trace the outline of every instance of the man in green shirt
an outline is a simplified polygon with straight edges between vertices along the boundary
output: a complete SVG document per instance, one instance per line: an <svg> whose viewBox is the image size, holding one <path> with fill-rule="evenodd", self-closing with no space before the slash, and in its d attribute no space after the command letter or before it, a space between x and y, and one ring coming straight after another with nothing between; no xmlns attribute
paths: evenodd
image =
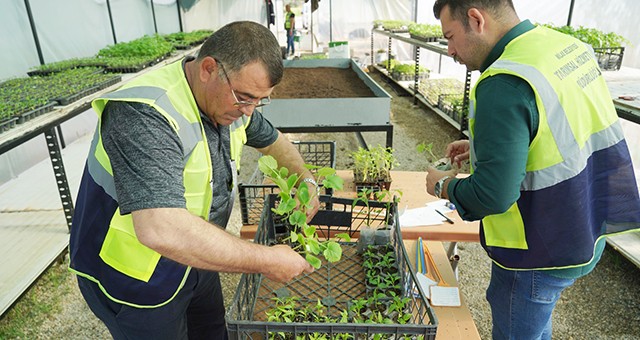
<svg viewBox="0 0 640 340"><path fill-rule="evenodd" d="M552 331L551 314L562 291L595 267L604 249L604 235L637 230L640 225L640 202L627 146L606 85L590 49L573 38L519 19L510 0L436 0L433 14L440 19L450 55L471 70L480 70L482 74L470 96L469 121L470 140L457 141L447 146L446 155L455 163L471 160L471 175L463 179L455 179L455 171L442 172L430 167L426 180L426 192L453 201L464 220L480 220L481 243L493 261L491 281L486 295L492 310L494 339L550 339Z"/></svg>

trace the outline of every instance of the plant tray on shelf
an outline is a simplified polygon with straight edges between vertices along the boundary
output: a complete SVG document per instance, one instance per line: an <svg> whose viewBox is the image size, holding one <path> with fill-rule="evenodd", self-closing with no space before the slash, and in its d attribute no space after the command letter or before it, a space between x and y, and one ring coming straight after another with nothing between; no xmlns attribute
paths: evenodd
<svg viewBox="0 0 640 340"><path fill-rule="evenodd" d="M240 201L240 206L242 221L243 225L258 224L264 206L265 196L278 192L278 188L275 184L265 183L264 175L257 166L248 184L241 183L238 185ZM297 147L305 163L321 167L328 167L335 168L336 158L336 143L332 141L293 141L293 145ZM327 195L332 195L333 189L322 189L322 192Z"/></svg>
<svg viewBox="0 0 640 340"><path fill-rule="evenodd" d="M459 123L463 115L463 104L462 102L463 98L463 94L442 94L438 96L438 103L437 107L454 120Z"/></svg>
<svg viewBox="0 0 640 340"><path fill-rule="evenodd" d="M21 124L26 122L45 113L49 112L53 110L53 107L57 104L54 102L50 102L42 106L36 108L27 112L24 112L13 116L17 119L16 124Z"/></svg>
<svg viewBox="0 0 640 340"><path fill-rule="evenodd" d="M597 60L599 65L602 70L619 70L621 66L624 53L624 47L602 47L600 48L593 48Z"/></svg>
<svg viewBox="0 0 640 340"><path fill-rule="evenodd" d="M373 228L384 226L388 216L393 222L391 227L392 233L391 244L394 249L404 294L402 298L406 299L405 313L411 317L405 324L395 323L355 323L351 316L345 318L345 312L354 300L367 297L361 256L356 253L356 242L342 243L342 259L334 263L324 263L322 267L313 273L301 276L286 284L277 283L257 274L243 274L231 305L228 309L226 318L230 339L294 339L309 336L323 336L327 339L369 339L373 338L392 339L399 339L404 336L408 339L434 339L437 328L437 320L420 287L414 284L416 277L403 244L398 221L396 204L390 204L388 209L384 202L369 201L370 210L360 201L353 205L354 200L322 196L323 207L310 224L324 230L327 236L336 232L355 232L368 221ZM268 321L267 312L272 311L277 305L275 297L287 296L295 296L299 304L305 306L322 304L328 318L341 321L320 322L306 321L281 322ZM269 195L254 241L261 244L273 244L275 239L270 208L274 206L276 195ZM363 211L377 214L367 218Z"/></svg>
<svg viewBox="0 0 640 340"><path fill-rule="evenodd" d="M399 81L414 81L416 77L415 74L403 73L396 72L392 71L391 76L394 80ZM419 73L418 74L418 80L420 81L424 81L428 79L429 77L429 73L427 72L421 72Z"/></svg>
<svg viewBox="0 0 640 340"><path fill-rule="evenodd" d="M410 37L413 39L418 40L424 42L434 42L438 41L439 38L443 38L434 36L427 37L410 33Z"/></svg>
<svg viewBox="0 0 640 340"><path fill-rule="evenodd" d="M10 118L5 118L0 120L0 133L7 131L10 129L15 127L17 123L18 118L14 117L8 117Z"/></svg>
<svg viewBox="0 0 640 340"><path fill-rule="evenodd" d="M96 86L91 86L93 87L86 88L80 91L67 96L52 99L59 103L59 105L65 106L70 104L82 98L98 91L100 89Z"/></svg>

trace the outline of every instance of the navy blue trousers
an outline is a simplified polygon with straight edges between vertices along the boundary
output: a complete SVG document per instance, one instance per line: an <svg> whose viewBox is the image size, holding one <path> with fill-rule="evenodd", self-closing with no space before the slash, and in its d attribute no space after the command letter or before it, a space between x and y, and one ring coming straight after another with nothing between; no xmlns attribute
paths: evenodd
<svg viewBox="0 0 640 340"><path fill-rule="evenodd" d="M114 339L207 339L222 340L228 338L224 316L225 312L221 286L218 273L201 270L192 269L183 288L171 302L161 307L155 308L136 308L114 302L103 294L98 285L82 277L78 277L78 283L81 292L93 313L106 325Z"/></svg>

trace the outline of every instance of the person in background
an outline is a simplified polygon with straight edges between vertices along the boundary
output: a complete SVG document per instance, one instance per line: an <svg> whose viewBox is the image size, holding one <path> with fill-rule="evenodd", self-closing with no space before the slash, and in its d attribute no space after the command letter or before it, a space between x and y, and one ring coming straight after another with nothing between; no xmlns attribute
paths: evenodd
<svg viewBox="0 0 640 340"><path fill-rule="evenodd" d="M317 185L296 148L254 108L269 104L271 91L282 80L283 70L280 47L274 35L262 25L247 21L231 23L221 28L206 40L196 57L188 57L142 75L129 82L116 91L96 99L91 103L99 116L99 123L95 133L80 186L70 238L70 270L77 274L81 293L96 316L104 322L115 339L143 339L227 338L222 292L218 272L259 273L279 282L286 282L301 274L314 271L305 259L287 245L265 246L243 240L226 232L235 194L237 171L243 143L253 147L306 179L299 184L314 190ZM308 219L317 212L319 203L316 197Z"/></svg>
<svg viewBox="0 0 640 340"><path fill-rule="evenodd" d="M286 31L287 41L287 48L286 50L287 56L295 54L294 37L295 29L295 14L292 12L289 4L285 5L286 12L285 17L284 27Z"/></svg>
<svg viewBox="0 0 640 340"><path fill-rule="evenodd" d="M426 178L427 193L452 201L463 220L480 220L480 241L493 262L490 283L485 295L492 309L493 339L552 339L552 312L563 290L594 269L605 247L605 236L638 230L640 226L640 200L629 153L609 91L590 47L571 37L518 18L511 0L437 0L433 8L436 18L440 19L444 36L448 41L448 54L471 70L480 70L481 74L470 95L469 120L470 139L453 142L447 146L446 155L455 165L470 159L471 175L465 178L455 178L456 171L439 171L431 167Z"/></svg>

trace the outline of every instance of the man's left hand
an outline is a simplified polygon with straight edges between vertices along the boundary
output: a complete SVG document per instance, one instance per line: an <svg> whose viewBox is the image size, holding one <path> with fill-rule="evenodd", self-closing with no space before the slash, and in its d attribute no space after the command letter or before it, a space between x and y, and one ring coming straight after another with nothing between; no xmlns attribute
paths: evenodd
<svg viewBox="0 0 640 340"><path fill-rule="evenodd" d="M428 172L426 178L426 191L431 195L435 196L434 188L436 183L442 178L446 176L453 178L457 176L458 169L454 167L453 169L445 171L438 170L435 168L430 166L427 170Z"/></svg>

